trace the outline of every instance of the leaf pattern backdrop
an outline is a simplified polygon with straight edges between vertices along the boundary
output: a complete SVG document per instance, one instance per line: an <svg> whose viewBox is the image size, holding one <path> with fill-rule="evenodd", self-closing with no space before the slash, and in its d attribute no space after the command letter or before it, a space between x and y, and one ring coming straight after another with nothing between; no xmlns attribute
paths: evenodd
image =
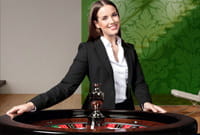
<svg viewBox="0 0 200 135"><path fill-rule="evenodd" d="M200 0L112 0L117 6L120 12L122 35L123 39L128 42L134 44L142 66L145 77L150 89L151 94L170 94L171 89L177 89L195 94L197 94L200 89ZM87 41L88 29L87 25L88 21L88 15L91 4L94 0L82 0L82 41ZM82 89L83 101L88 91L88 82L86 78L82 84Z"/></svg>

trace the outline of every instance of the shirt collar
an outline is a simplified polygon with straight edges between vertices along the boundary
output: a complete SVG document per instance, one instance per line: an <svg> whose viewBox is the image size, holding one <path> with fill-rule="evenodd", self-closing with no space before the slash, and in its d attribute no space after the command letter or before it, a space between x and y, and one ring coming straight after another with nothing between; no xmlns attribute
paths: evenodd
<svg viewBox="0 0 200 135"><path fill-rule="evenodd" d="M100 38L103 43L105 47L111 47L111 45L110 41L105 38L106 37L101 36ZM117 38L117 45L121 46L121 42L122 42L120 37L118 35Z"/></svg>

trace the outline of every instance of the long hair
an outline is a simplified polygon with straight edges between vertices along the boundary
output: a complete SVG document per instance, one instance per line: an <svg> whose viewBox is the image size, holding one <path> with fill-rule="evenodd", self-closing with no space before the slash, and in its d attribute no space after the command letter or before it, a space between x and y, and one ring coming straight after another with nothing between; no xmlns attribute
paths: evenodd
<svg viewBox="0 0 200 135"><path fill-rule="evenodd" d="M119 16L119 14L118 10L115 4L109 0L99 0L95 2L94 2L91 7L88 21L88 26L89 30L88 39L87 41L93 41L97 39L98 38L103 35L102 31L100 29L96 28L96 24L95 26L94 21L98 21L97 14L100 8L104 6L105 5L109 5L113 6L116 10ZM121 31L119 28L119 31L117 35L120 37L121 37Z"/></svg>

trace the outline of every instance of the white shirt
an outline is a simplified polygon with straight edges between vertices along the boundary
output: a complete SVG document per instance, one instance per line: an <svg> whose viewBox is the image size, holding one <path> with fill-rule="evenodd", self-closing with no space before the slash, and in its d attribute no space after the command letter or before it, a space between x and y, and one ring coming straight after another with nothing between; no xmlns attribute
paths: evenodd
<svg viewBox="0 0 200 135"><path fill-rule="evenodd" d="M121 38L118 37L117 41L118 49L118 63L115 59L111 45L111 44L105 37L101 36L101 41L102 41L104 45L108 56L113 70L114 79L115 93L115 103L120 103L127 99L126 94L127 83L128 75L128 69L126 60L124 56L124 51L121 44Z"/></svg>

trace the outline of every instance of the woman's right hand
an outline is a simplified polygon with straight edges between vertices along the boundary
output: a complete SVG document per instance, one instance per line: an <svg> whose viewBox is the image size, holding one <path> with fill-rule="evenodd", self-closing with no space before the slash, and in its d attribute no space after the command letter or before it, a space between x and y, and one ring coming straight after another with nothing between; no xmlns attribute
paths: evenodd
<svg viewBox="0 0 200 135"><path fill-rule="evenodd" d="M29 112L35 109L35 105L31 102L27 102L29 103L18 105L13 107L9 110L8 110L6 114L12 118L10 119L12 119L17 116L23 114L25 112Z"/></svg>

